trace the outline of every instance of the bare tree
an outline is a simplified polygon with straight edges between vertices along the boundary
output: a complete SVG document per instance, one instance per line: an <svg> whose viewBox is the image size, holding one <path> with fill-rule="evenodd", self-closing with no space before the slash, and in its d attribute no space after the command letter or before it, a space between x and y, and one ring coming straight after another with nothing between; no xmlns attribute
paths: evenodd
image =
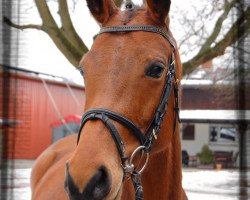
<svg viewBox="0 0 250 200"><path fill-rule="evenodd" d="M193 5L191 9L186 12L177 8L177 13L182 13L178 19L173 19L176 23L180 24L182 35L178 38L181 54L188 58L183 64L183 73L187 74L200 65L217 57L224 55L226 51L231 52L228 48L233 46L239 40L249 35L250 27L250 4L245 3L243 4L238 0L211 0L207 1L201 1L199 5ZM191 11L192 16L188 15ZM230 56L226 58L230 60Z"/></svg>
<svg viewBox="0 0 250 200"><path fill-rule="evenodd" d="M192 14L190 18L187 12L176 8L174 18L172 13L169 13L172 17L172 24L181 28L182 35L178 39L182 55L187 55L188 59L183 64L183 74L187 74L202 64L224 54L227 48L235 44L239 40L244 37L246 37L250 30L250 5L246 3L244 8L241 7L240 0L211 0L207 1L200 1L204 3L197 6L194 5L190 11ZM76 31L71 20L68 4L67 0L58 0L58 13L61 23L59 26L51 13L48 4L48 0L34 0L38 11L42 20L42 25L33 24L21 25L13 23L10 19L4 17L4 21L11 26L21 30L26 29L35 29L43 31L51 38L57 47L69 61L73 66L77 67L82 55L86 53L88 49ZM116 0L116 3L119 7L122 3L122 0ZM243 10L236 16L236 10L241 8ZM74 4L77 1L72 0ZM176 25L177 22L180 26Z"/></svg>

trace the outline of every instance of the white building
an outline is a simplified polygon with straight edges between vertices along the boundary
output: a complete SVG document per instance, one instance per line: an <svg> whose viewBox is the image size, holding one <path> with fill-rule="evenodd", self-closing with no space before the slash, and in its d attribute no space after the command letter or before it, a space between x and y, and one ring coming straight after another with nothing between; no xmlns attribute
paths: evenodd
<svg viewBox="0 0 250 200"><path fill-rule="evenodd" d="M243 99L239 92L241 88L236 81L215 82L210 79L201 79L197 80L190 78L182 81L182 102L180 116L182 122L181 129L181 134L182 150L186 150L189 156L196 156L202 149L203 145L207 145L214 152L219 152L232 153L232 157L237 159L236 165L239 166L239 162L244 162L250 168L250 101L249 84L246 82ZM205 71L206 74L210 69L201 69L198 71ZM244 130L238 128L244 126Z"/></svg>
<svg viewBox="0 0 250 200"><path fill-rule="evenodd" d="M250 122L250 110L245 111L227 110L181 110L180 117L182 121L181 135L182 141L182 148L188 151L189 155L196 155L201 149L204 144L208 144L211 150L216 151L231 151L235 152L239 151L239 147L238 122L244 119Z"/></svg>

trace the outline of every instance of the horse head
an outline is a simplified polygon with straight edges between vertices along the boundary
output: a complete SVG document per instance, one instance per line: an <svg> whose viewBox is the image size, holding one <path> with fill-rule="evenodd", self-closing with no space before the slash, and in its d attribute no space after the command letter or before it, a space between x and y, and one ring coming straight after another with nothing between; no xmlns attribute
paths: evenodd
<svg viewBox="0 0 250 200"><path fill-rule="evenodd" d="M134 187L126 177L133 177L137 173L136 180L140 178L141 173L134 163L139 162L140 156L133 154L149 153L153 155L165 151L175 145L179 148L179 135L174 133L176 116L179 112L174 112L174 108L178 108L174 91L181 74L181 67L178 52L175 48L175 42L169 29L168 15L170 7L170 0L147 0L147 5L142 7L134 7L130 3L124 11L117 8L112 0L86 0L90 11L102 28L89 52L85 54L80 63L84 78L86 95L85 114L82 120L82 124L78 139L78 143L66 166L65 188L70 200L91 199L95 200L104 199L119 199L123 196L130 200L129 194L123 194L125 184L128 190ZM128 161L133 155L133 161ZM181 164L177 161L178 169ZM138 145L142 147L137 149Z"/></svg>

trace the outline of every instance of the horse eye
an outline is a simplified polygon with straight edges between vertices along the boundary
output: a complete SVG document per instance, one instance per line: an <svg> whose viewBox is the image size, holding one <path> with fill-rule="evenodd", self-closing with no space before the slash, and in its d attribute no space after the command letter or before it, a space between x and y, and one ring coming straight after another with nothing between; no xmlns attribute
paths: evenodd
<svg viewBox="0 0 250 200"><path fill-rule="evenodd" d="M84 78L84 74L85 75L82 67L80 66L79 65L78 69L83 78Z"/></svg>
<svg viewBox="0 0 250 200"><path fill-rule="evenodd" d="M150 77L155 78L160 78L162 75L164 71L165 66L161 63L155 63L151 65L146 69L145 74Z"/></svg>

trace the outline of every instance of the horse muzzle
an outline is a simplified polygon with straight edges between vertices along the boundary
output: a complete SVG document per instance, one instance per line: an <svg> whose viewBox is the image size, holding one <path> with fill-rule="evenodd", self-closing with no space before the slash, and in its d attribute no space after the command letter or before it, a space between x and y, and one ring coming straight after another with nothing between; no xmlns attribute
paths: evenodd
<svg viewBox="0 0 250 200"><path fill-rule="evenodd" d="M69 170L69 165L70 164L66 163L66 172L64 186L70 200L101 200L108 196L109 193L111 189L111 177L108 172L108 170L103 166L102 165L88 182L83 190L76 185L72 176L70 175Z"/></svg>

